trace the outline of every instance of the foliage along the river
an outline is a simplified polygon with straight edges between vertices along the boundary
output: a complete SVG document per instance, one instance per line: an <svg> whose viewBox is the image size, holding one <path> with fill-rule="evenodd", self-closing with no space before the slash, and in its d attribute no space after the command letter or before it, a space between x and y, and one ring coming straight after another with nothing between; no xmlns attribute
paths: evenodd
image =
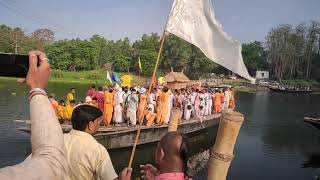
<svg viewBox="0 0 320 180"><path fill-rule="evenodd" d="M68 71L91 70L103 68L107 64L112 66L112 70L119 72L139 72L138 59L140 56L142 68L142 75L150 75L152 74L159 47L160 36L154 33L148 35L144 34L142 37L134 42L130 42L128 38L124 38L116 41L108 40L101 36L95 35L88 39L67 39L54 41L54 33L48 29L38 29L29 36L24 33L21 28L11 28L4 25L0 25L0 52L11 52L26 53L30 50L36 49L45 50L49 57L52 68ZM254 76L255 70L270 70L273 78L278 80L285 79L316 79L320 80L320 28L319 23L313 21L309 25L301 24L295 27L291 25L282 25L272 29L267 36L265 43L256 41L251 43L243 44L242 50L243 57L250 74ZM221 72L229 74L230 72L220 68L206 57L198 48L173 35L169 35L166 39L163 50L159 67L159 72L166 72L170 71L171 67L176 71L184 71L190 78L195 79L207 76L212 72Z"/></svg>

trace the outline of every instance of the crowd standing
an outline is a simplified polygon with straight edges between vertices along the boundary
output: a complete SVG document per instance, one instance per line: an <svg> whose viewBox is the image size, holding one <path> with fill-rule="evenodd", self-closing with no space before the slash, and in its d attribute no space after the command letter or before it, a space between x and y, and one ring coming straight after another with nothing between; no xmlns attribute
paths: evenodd
<svg viewBox="0 0 320 180"><path fill-rule="evenodd" d="M153 88L148 97L146 88L137 86L127 87L121 87L116 84L115 86L101 87L96 88L93 84L86 93L85 102L79 101L77 105L75 99L75 88L70 88L70 90L66 96L66 101L60 99L59 104L55 99L55 94L50 94L50 100L60 122L71 123L71 117L73 109L78 105L85 104L94 106L100 109L103 113L103 120L100 125L106 126L113 125L118 126L125 123L129 126L134 126L142 121L143 125L150 126L155 124L159 125L168 124L170 119L171 111L173 107L181 108L180 121L188 120L191 118L196 118L203 119L205 116L219 113L223 110L228 108L235 109L235 103L234 90L230 85L222 88L215 88L189 87L171 90L165 85L158 88Z"/></svg>
<svg viewBox="0 0 320 180"><path fill-rule="evenodd" d="M26 79L19 79L19 83L26 83L30 89L29 95L30 109L32 154L24 161L17 165L0 168L0 179L16 180L20 179L35 180L47 179L52 180L59 179L76 180L80 179L89 180L93 179L108 180L118 179L123 180L131 179L132 168L124 168L118 177L115 171L110 157L107 150L92 137L98 130L100 124L109 125L112 120L115 125L125 121L134 126L138 118L147 117L146 125L152 125L155 118L157 124L168 123L171 109L174 106L183 109L181 118L187 119L193 116L201 116L213 113L219 113L221 109L234 106L234 96L233 89L226 88L222 91L215 89L195 89L189 88L171 91L165 86L160 90L154 89L148 97L145 88L126 87L122 88L118 86L105 88L99 87L97 91L93 85L88 91L84 102L75 103L75 89L71 88L67 95L66 100L57 102L53 93L48 97L45 90L48 84L50 69L46 55L39 51L31 51L29 55L29 69ZM158 143L155 154L155 167L150 164L140 166L143 179L168 180L178 180L187 179L188 142L187 137L178 132L168 132ZM63 135L61 128L58 122L58 117L61 122L65 120L71 122L72 130L68 133ZM144 111L146 104L148 111Z"/></svg>

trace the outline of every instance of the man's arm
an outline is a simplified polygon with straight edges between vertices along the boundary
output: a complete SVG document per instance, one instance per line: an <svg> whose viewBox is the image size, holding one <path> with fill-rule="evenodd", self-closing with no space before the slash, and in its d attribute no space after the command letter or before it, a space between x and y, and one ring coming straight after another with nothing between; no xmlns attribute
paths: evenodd
<svg viewBox="0 0 320 180"><path fill-rule="evenodd" d="M0 179L7 180L30 179L34 180L51 179L63 179L65 176L67 167L66 156L62 132L56 116L47 97L40 93L41 94L34 95L30 101L30 109L31 129L32 155L31 159L11 167L0 169ZM38 51L29 52L29 65L30 63L28 74L26 78L27 85L32 89L37 88L45 89L47 86L50 70L45 54ZM39 68L37 66L37 58L41 59Z"/></svg>

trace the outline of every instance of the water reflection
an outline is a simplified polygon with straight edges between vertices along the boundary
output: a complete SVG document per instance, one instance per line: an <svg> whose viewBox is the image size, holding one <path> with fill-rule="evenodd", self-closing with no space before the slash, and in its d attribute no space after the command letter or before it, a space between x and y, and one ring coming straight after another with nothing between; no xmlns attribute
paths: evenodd
<svg viewBox="0 0 320 180"><path fill-rule="evenodd" d="M314 152L308 155L306 160L302 163L302 167L305 168L320 168L320 152L318 151L319 152Z"/></svg>

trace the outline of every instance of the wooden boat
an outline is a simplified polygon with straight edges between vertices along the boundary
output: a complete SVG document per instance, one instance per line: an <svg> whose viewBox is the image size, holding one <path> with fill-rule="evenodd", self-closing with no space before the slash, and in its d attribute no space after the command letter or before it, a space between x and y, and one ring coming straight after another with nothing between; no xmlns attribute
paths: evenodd
<svg viewBox="0 0 320 180"><path fill-rule="evenodd" d="M320 118L317 119L317 118L304 117L304 121L311 124L317 128L320 129Z"/></svg>
<svg viewBox="0 0 320 180"><path fill-rule="evenodd" d="M269 89L274 92L289 93L304 94L309 94L313 92L310 88L309 90L307 89L290 89L286 88L272 87L269 86Z"/></svg>
<svg viewBox="0 0 320 180"><path fill-rule="evenodd" d="M94 136L97 141L103 145L108 149L120 148L133 146L134 141L138 127L126 127L128 126L122 127L103 127L101 126L98 131ZM220 119L220 114L212 114L214 115L209 115L204 118L201 123L199 119L193 119L179 123L178 130L179 131L185 134L188 134L202 130L209 127L216 126L218 127ZM168 129L168 125L164 125L158 126L159 125L154 125L150 127L143 126L141 130L140 136L140 140L138 145L150 143L159 141L161 137L167 133ZM24 121L28 126L18 128L18 130L29 133L31 132L30 125L30 121ZM61 126L64 133L68 132L72 129L71 125L62 124Z"/></svg>

